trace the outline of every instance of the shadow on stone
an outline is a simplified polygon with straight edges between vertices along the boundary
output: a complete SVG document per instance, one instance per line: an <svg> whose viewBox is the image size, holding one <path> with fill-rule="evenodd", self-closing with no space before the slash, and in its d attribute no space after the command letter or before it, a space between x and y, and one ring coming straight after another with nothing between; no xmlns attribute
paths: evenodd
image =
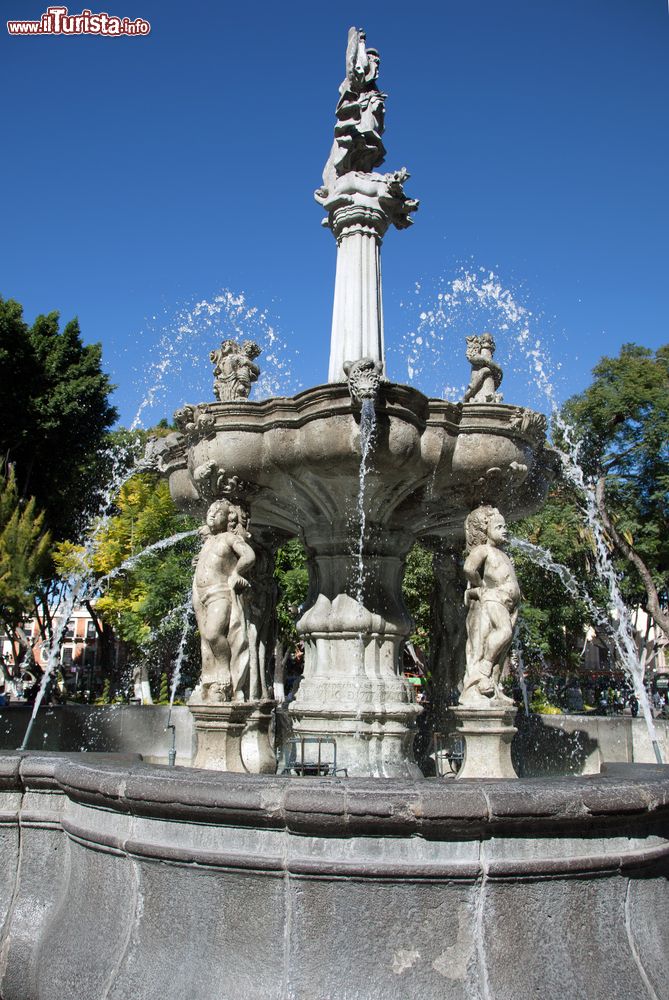
<svg viewBox="0 0 669 1000"><path fill-rule="evenodd" d="M528 716L519 712L515 722L518 730L511 747L512 762L519 777L536 777L572 774L594 773L598 771L598 742L585 729L573 728L573 718L569 720L570 725L563 728L546 722L542 716L533 714Z"/></svg>

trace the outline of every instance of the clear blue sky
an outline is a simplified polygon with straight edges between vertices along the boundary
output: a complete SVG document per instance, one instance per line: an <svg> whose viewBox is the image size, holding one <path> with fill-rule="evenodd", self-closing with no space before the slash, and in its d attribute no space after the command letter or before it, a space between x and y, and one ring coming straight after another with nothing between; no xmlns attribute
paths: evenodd
<svg viewBox="0 0 669 1000"><path fill-rule="evenodd" d="M388 96L385 170L406 165L412 174L406 191L422 201L412 230L387 235L382 257L390 377L406 382L409 352L416 386L433 395L467 380L463 336L489 327L496 335L507 401L547 407L528 383L527 364L515 341L524 320L504 331L502 312L459 301L433 318L435 308L463 267L483 278L491 269L515 301L531 311L526 347L540 341L560 399L584 387L598 358L630 340L657 348L668 336L669 14L666 0L443 0L437 3L249 3L110 0L92 10L149 19L152 33L144 38L8 37L4 18L38 18L47 4L5 0L0 45L3 115L3 195L0 294L23 302L27 318L56 309L64 321L78 315L85 340L102 342L105 367L119 387L115 398L124 424L130 422L154 377L164 337L174 353L146 423L168 414L182 402L212 397L208 353L232 328L227 320L182 322L190 307L228 289L259 310L247 331L267 341L269 324L278 334L279 350L267 350L274 389L287 392L325 380L335 260L335 240L320 227L321 209L312 199L329 149L348 26L360 25L381 54L380 86Z"/></svg>

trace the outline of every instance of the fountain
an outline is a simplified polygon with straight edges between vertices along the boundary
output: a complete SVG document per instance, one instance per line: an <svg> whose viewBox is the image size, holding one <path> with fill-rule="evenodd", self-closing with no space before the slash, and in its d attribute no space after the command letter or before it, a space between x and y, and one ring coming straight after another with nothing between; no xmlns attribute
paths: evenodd
<svg viewBox="0 0 669 1000"><path fill-rule="evenodd" d="M227 339L213 353L216 402L184 405L174 416L178 430L154 444L149 457L166 477L177 505L203 520L192 602L202 638L202 677L189 702L198 736L197 768L151 766L120 754L0 754L5 873L0 885L3 919L0 984L2 1000L145 1000L156 997L376 1000L387 995L505 1000L539 995L636 1000L669 995L662 937L667 903L669 776L664 767L608 767L602 775L564 779L516 779L511 763L514 709L500 687L500 669L511 647L519 597L512 561L505 551L506 522L537 510L558 467L542 414L502 402L494 339L488 332L467 338L472 377L461 404L432 398L386 379L379 247L389 227L407 228L419 204L405 195L406 169L381 174L384 99L377 85L379 57L359 29L350 29L333 146L316 196L338 245L328 382L287 398L249 399L259 369L257 344ZM434 550L444 609L443 659L454 679L460 650L467 662L460 703L448 717L466 742L465 764L457 781L424 778L412 755L418 707L400 669L400 650L412 627L400 593L405 557L418 538ZM290 710L297 738L335 742L340 773L306 779L277 774L267 738L272 707L266 669L272 640L273 552L285 539L302 538L309 561L309 593L297 625L305 646L304 678ZM465 548L466 620L462 589L454 566Z"/></svg>

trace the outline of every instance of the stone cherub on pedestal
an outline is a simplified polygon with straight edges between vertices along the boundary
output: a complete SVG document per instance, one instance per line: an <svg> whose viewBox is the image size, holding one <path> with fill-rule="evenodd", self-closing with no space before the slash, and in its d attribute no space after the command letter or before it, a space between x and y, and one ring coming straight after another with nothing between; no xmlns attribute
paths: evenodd
<svg viewBox="0 0 669 1000"><path fill-rule="evenodd" d="M471 708L489 708L513 705L513 700L503 694L500 684L501 671L512 642L520 598L520 591L512 561L503 549L507 539L507 531L504 517L496 508L483 505L471 512L465 522L467 554L463 569L469 585L465 595L465 602L468 609L467 618L466 671L459 705Z"/></svg>
<svg viewBox="0 0 669 1000"><path fill-rule="evenodd" d="M465 392L464 402L491 402L498 403L502 401L502 395L497 391L502 380L503 375L502 368L492 359L496 346L493 336L486 332L479 336L475 335L466 338L467 343L466 356L472 367L470 382Z"/></svg>
<svg viewBox="0 0 669 1000"><path fill-rule="evenodd" d="M210 353L210 359L214 366L214 393L219 401L243 400L249 397L252 384L259 378L260 370L253 360L261 354L261 349L254 341L246 340L240 345L236 340L228 339L222 342L220 348Z"/></svg>
<svg viewBox="0 0 669 1000"><path fill-rule="evenodd" d="M202 671L200 683L193 696L194 701L228 702L246 700L250 664L248 626L248 613L243 592L250 586L246 576L255 563L255 555L240 526L239 512L227 500L217 500L209 507L203 532L204 540L197 562L193 586L193 605L201 637Z"/></svg>

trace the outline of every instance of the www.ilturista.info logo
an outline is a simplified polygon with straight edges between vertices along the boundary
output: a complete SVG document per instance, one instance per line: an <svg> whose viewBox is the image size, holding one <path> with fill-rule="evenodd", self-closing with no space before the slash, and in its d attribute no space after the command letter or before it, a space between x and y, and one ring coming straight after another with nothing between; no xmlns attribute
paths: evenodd
<svg viewBox="0 0 669 1000"><path fill-rule="evenodd" d="M132 20L127 17L112 16L105 12L94 14L90 9L84 9L78 14L69 14L67 6L49 6L38 21L21 20L17 21L7 21L7 28L10 35L42 35L83 34L102 35L112 37L148 35L151 29L150 23L142 18Z"/></svg>

